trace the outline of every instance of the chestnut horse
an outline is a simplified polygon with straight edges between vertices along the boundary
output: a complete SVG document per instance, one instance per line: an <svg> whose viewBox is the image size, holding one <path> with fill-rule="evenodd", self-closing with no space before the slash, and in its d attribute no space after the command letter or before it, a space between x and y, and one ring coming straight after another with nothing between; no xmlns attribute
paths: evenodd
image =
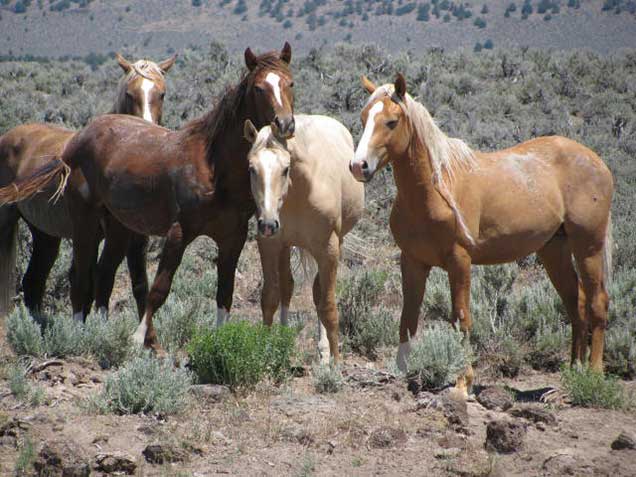
<svg viewBox="0 0 636 477"><path fill-rule="evenodd" d="M281 305L281 323L285 325L294 284L290 264L290 250L292 246L300 247L316 260L318 267L313 286L313 299L320 319L319 334L319 348L323 362L329 362L330 355L336 363L339 359L338 344L338 317L335 295L337 269L344 237L360 219L364 205L364 187L353 178L347 169L354 152L351 134L343 125L334 119L317 115L296 115L296 135L289 140L281 139L275 124L258 131L249 120L245 125L245 137L254 144L248 156L252 193L256 203L258 231L258 243L264 279L261 302L264 323L271 326L276 309Z"/></svg>
<svg viewBox="0 0 636 477"><path fill-rule="evenodd" d="M405 78L398 74L395 83L377 87L364 77L363 84L370 97L362 112L364 131L351 164L352 173L359 181L368 182L379 169L391 163L397 191L390 219L390 227L401 252L402 283L404 300L401 318L398 364L404 370L409 349L409 338L415 335L427 277L432 266L439 266L447 271L451 288L453 323L458 321L468 343L471 326L469 304L471 264L493 264L511 262L536 251L564 304L573 328L572 362L581 361L586 357L588 332L591 328L591 368L602 372L603 346L609 299L606 288L611 266L611 224L610 209L613 192L613 178L607 167L593 151L571 140L557 136L536 138L504 150L490 153L475 152L460 140L447 137L436 125L425 107L407 95ZM465 391L472 381L472 368L458 380L458 388Z"/></svg>
<svg viewBox="0 0 636 477"><path fill-rule="evenodd" d="M249 48L244 53L248 70L237 85L226 92L212 111L175 132L131 116L107 115L96 118L67 144L61 160L50 167L57 171L56 177L64 176L68 168L82 171L93 199L89 207L69 207L73 220L74 284L78 293L86 295L91 262L96 254L99 219L93 208L105 207L114 219L106 223L104 229L106 244L122 243L131 231L144 235L160 235L166 237L154 282L147 297L145 311L134 337L136 342L161 352L152 320L153 315L164 302L169 292L174 274L189 243L200 235L211 236L219 247L217 305L220 309L218 319L222 322L231 308L236 265L247 235L248 221L255 209L250 189L247 155L250 145L243 137L243 124L249 117L261 127L275 121L284 136L294 132L292 75L289 69L292 49L287 42L281 52L272 52L256 57Z"/></svg>
<svg viewBox="0 0 636 477"><path fill-rule="evenodd" d="M72 238L72 224L67 208L66 200L49 201L56 188L52 184L29 200L13 205L0 205L0 312L0 316L9 311L15 289L13 276L16 257L16 233L19 216L27 222L33 239L33 251L22 283L25 304L32 314L40 313L47 278L58 254L61 238ZM49 162L52 157L60 157L64 147L76 133L56 126L43 124L29 124L16 127L0 138L0 185L4 186L12 182L24 179L40 167ZM164 74L172 67L176 58L171 58L158 64L143 59L132 64L117 53L117 60L126 75L120 80L115 102L111 111L115 113L136 115L154 123L160 123L165 92ZM141 307L147 291L147 279L145 269L145 237L135 237L128 251L128 261L134 292ZM86 184L81 172L76 171L69 180L68 190L78 190ZM108 251L102 254L102 261L108 262ZM99 302L97 307L105 305Z"/></svg>

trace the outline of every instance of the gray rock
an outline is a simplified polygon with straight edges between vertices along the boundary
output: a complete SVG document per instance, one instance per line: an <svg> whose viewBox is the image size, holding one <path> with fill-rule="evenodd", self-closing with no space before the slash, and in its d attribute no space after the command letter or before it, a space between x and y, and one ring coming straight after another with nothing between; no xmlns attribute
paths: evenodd
<svg viewBox="0 0 636 477"><path fill-rule="evenodd" d="M33 465L38 476L55 477L89 477L91 470L88 460L84 456L84 452L82 448L73 442L61 441L57 440L44 443Z"/></svg>
<svg viewBox="0 0 636 477"><path fill-rule="evenodd" d="M197 397L208 401L215 402L221 402L225 400L231 396L231 392L229 387L223 385L209 384L202 384L198 385L192 385L190 388L190 392Z"/></svg>
<svg viewBox="0 0 636 477"><path fill-rule="evenodd" d="M527 427L525 423L501 419L490 421L487 426L487 429L485 446L487 450L506 454L515 452L519 450L523 447L525 436L527 432Z"/></svg>
<svg viewBox="0 0 636 477"><path fill-rule="evenodd" d="M154 464L160 464L180 462L184 462L188 457L186 452L182 449L172 445L163 443L164 444L152 444L147 446L142 452L147 462Z"/></svg>
<svg viewBox="0 0 636 477"><path fill-rule="evenodd" d="M534 423L543 423L549 425L555 425L557 422L555 415L546 409L540 406L525 406L521 407L516 407L510 410L510 414L515 417L526 419Z"/></svg>
<svg viewBox="0 0 636 477"><path fill-rule="evenodd" d="M451 393L437 395L429 392L420 392L416 397L416 410L434 410L442 412L451 427L459 431L467 431L469 420L468 421L467 402L462 399L455 399Z"/></svg>
<svg viewBox="0 0 636 477"><path fill-rule="evenodd" d="M636 440L634 435L624 432L623 432L611 443L611 448L615 450L636 449Z"/></svg>
<svg viewBox="0 0 636 477"><path fill-rule="evenodd" d="M477 395L476 399L481 405L487 409L497 411L505 411L511 408L514 404L514 400L510 394L502 388L498 386L490 386L485 388Z"/></svg>
<svg viewBox="0 0 636 477"><path fill-rule="evenodd" d="M377 449L386 449L395 447L400 444L404 444L408 438L406 432L400 429L384 426L373 431L369 437L368 441L369 447Z"/></svg>
<svg viewBox="0 0 636 477"><path fill-rule="evenodd" d="M133 457L123 453L110 453L106 454L98 454L95 458L94 470L95 470L107 473L115 473L129 475L134 475L137 465Z"/></svg>

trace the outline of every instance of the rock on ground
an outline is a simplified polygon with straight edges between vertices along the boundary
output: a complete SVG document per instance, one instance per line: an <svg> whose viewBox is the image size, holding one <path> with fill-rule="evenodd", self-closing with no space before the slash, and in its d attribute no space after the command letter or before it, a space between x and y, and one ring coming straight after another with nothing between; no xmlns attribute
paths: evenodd
<svg viewBox="0 0 636 477"><path fill-rule="evenodd" d="M87 459L85 458L83 449L78 445L72 442L62 441L58 440L44 443L34 463L34 467L38 476L55 477L89 477L91 469Z"/></svg>
<svg viewBox="0 0 636 477"><path fill-rule="evenodd" d="M525 437L527 430L526 424L521 422L499 419L488 422L486 433L486 439L485 446L487 450L502 453L513 453L519 450L523 447Z"/></svg>
<svg viewBox="0 0 636 477"><path fill-rule="evenodd" d="M115 473L129 475L134 475L137 465L133 457L123 453L111 453L107 454L98 454L95 458L94 470L95 470L107 473Z"/></svg>
<svg viewBox="0 0 636 477"><path fill-rule="evenodd" d="M514 403L512 396L504 388L497 386L490 386L483 389L477 396L477 401L484 407L489 410L501 411L505 411L512 407Z"/></svg>
<svg viewBox="0 0 636 477"><path fill-rule="evenodd" d="M146 447L143 452L142 452L147 462L154 464L160 464L182 462L187 459L187 455L185 451L175 446L168 444L151 444Z"/></svg>
<svg viewBox="0 0 636 477"><path fill-rule="evenodd" d="M636 449L636 438L631 434L623 432L611 443L611 448L615 450Z"/></svg>

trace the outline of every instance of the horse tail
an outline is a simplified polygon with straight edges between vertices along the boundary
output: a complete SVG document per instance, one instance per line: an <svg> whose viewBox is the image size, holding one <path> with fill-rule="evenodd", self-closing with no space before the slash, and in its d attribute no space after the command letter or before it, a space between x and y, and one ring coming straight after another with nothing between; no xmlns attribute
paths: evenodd
<svg viewBox="0 0 636 477"><path fill-rule="evenodd" d="M15 293L15 274L17 254L17 233L18 215L16 206L11 205L0 206L0 319L11 311L13 298Z"/></svg>
<svg viewBox="0 0 636 477"><path fill-rule="evenodd" d="M50 197L52 201L56 201L63 193L68 181L68 177L70 176L71 168L67 165L57 156L55 156L42 166L34 171L26 177L17 180L7 186L0 188L0 205L11 204L31 198L55 180L58 179L59 183L54 194Z"/></svg>
<svg viewBox="0 0 636 477"><path fill-rule="evenodd" d="M612 271L613 265L612 261L613 239L612 228L613 230L612 221L612 216L610 211L608 218L608 221L605 235L605 239L603 247L603 281L606 288L611 284L612 278Z"/></svg>

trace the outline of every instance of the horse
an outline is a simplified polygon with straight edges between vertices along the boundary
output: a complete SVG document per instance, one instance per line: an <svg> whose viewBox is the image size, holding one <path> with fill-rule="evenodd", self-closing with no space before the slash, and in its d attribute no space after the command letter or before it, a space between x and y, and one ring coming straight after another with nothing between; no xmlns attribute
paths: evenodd
<svg viewBox="0 0 636 477"><path fill-rule="evenodd" d="M98 216L92 209L105 206L113 219L104 225L105 242L117 248L132 231L145 236L156 235L164 236L165 240L154 282L147 296L145 311L133 336L135 342L163 354L152 321L153 314L165 302L175 273L189 244L200 235L210 236L218 246L217 323L222 324L231 309L236 265L247 236L248 222L256 209L251 195L247 158L249 144L243 137L243 124L248 117L261 126L274 121L283 136L292 136L295 126L293 112L293 79L289 66L292 50L287 42L282 50L257 56L248 47L244 54L247 69L236 86L229 88L210 112L174 132L132 116L104 115L96 118L67 144L60 161L55 159L50 167L58 178L80 169L85 177L93 199L88 210L72 206L74 282L78 295L86 295L90 265L96 252L96 235L99 228ZM18 192L12 196L13 201L21 198ZM81 191L65 191L74 195ZM32 181L39 180L35 173Z"/></svg>
<svg viewBox="0 0 636 477"><path fill-rule="evenodd" d="M397 365L406 370L410 339L416 334L420 308L430 267L437 266L447 271L451 290L453 325L458 322L468 345L472 323L469 307L471 264L486 265L510 262L536 252L566 308L573 330L571 357L573 364L586 358L588 333L591 329L590 367L601 373L603 368L603 347L609 301L606 284L611 272L611 204L614 186L611 172L594 151L570 139L556 136L536 138L503 150L487 153L476 151L459 139L447 137L438 127L425 107L408 95L405 78L399 73L394 83L378 87L364 76L361 82L370 96L361 114L364 130L349 169L360 182L369 182L377 171L391 163L397 190L390 218L390 228L401 253L403 301ZM472 382L471 367L457 381L457 388L466 392Z"/></svg>
<svg viewBox="0 0 636 477"><path fill-rule="evenodd" d="M33 240L33 250L22 283L25 304L32 314L40 314L47 277L58 255L61 238L72 237L72 224L65 200L49 201L56 188L51 185L29 200L13 205L0 205L0 316L9 311L15 289L16 235L18 221L20 217L28 224ZM4 186L14 181L20 181L55 157L59 157L75 132L57 126L44 124L28 124L16 127L0 137L0 185ZM166 89L164 76L177 60L174 56L158 64L146 59L131 63L118 53L116 58L125 75L120 80L112 113L136 115L154 123L160 123ZM147 285L145 266L145 254L146 240L142 237L134 237L128 251L128 262L134 291L139 307L143 307ZM78 190L87 186L80 171L70 176L68 190ZM107 306L112 286L110 290L106 290L98 307ZM102 262L108 262L108 251L102 254Z"/></svg>
<svg viewBox="0 0 636 477"><path fill-rule="evenodd" d="M296 115L296 129L294 137L287 140L281 137L276 124L263 127L259 132L250 120L246 121L244 135L253 145L248 155L251 189L255 201L258 232L257 240L264 280L261 298L263 320L266 325L271 325L277 308L281 304L280 321L285 326L294 284L290 263L290 248L295 246L307 251L319 266L313 284L313 299L319 318L319 344L322 360L328 362L330 356L336 363L339 359L338 342L338 317L335 295L337 269L344 237L360 219L364 205L364 186L356 181L346 169L353 155L353 140L348 130L335 119L318 115Z"/></svg>

